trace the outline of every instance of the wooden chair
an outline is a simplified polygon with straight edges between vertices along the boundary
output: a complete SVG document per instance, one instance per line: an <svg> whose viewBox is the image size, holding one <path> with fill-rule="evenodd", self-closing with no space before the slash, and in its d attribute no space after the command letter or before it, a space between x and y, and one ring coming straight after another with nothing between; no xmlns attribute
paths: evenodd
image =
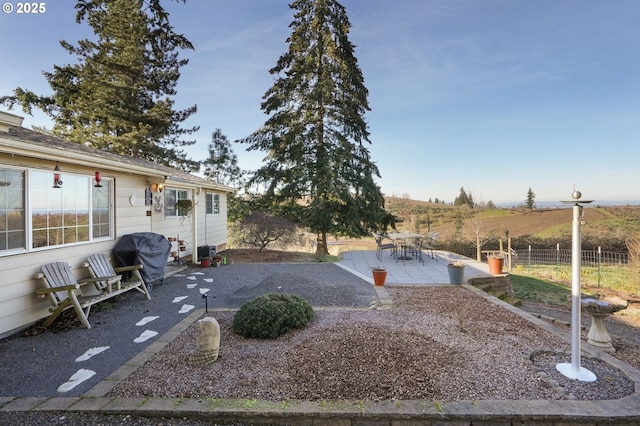
<svg viewBox="0 0 640 426"><path fill-rule="evenodd" d="M87 267L91 276L94 278L102 277L123 276L128 277L127 279L118 281L113 283L109 280L97 281L97 284L101 290L110 293L115 291L122 292L134 289L144 294L147 299L151 298L149 291L139 271L143 268L143 265L136 265L120 267L114 267L104 253L97 253L89 256L86 263L83 266ZM115 283L115 288L112 287Z"/></svg>
<svg viewBox="0 0 640 426"><path fill-rule="evenodd" d="M78 317L82 323L87 329L91 328L88 317L91 306L113 295L112 293L103 293L85 296L82 291L82 286L92 283L95 284L97 289L100 289L102 285L110 286L121 279L121 276L102 277L77 280L73 274L70 265L65 262L53 262L42 266L42 271L35 276L41 284L42 288L37 291L36 295L41 298L47 297L52 306L49 310L51 314L45 322L43 326L49 326L65 309L73 307Z"/></svg>

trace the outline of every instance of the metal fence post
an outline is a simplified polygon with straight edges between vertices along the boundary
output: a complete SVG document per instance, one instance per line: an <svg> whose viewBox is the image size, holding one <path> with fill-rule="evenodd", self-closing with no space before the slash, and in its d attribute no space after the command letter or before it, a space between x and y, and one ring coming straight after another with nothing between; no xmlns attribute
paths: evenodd
<svg viewBox="0 0 640 426"><path fill-rule="evenodd" d="M557 243L556 254L556 280L559 276L560 262L560 254L559 243Z"/></svg>
<svg viewBox="0 0 640 426"><path fill-rule="evenodd" d="M600 287L601 277L601 265L602 259L601 250L601 246L598 247L598 248L597 275L597 284L598 288Z"/></svg>

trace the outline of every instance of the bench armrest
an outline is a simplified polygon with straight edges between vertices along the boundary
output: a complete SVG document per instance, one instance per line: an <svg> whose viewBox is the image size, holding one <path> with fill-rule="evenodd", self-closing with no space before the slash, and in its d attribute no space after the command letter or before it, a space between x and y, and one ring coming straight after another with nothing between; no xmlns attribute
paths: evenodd
<svg viewBox="0 0 640 426"><path fill-rule="evenodd" d="M143 265L139 264L141 265L137 265L118 267L114 267L114 271L118 273L123 272L135 271L138 270L143 269Z"/></svg>
<svg viewBox="0 0 640 426"><path fill-rule="evenodd" d="M36 293L38 297L43 297L51 293L59 292L62 291L66 291L75 290L80 288L80 284L71 284L73 285L68 285L62 286L43 289L37 289Z"/></svg>

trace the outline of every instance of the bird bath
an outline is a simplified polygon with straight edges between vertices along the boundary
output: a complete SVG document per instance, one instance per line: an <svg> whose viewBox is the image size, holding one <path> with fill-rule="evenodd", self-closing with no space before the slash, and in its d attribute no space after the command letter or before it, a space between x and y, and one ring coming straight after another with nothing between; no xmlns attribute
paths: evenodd
<svg viewBox="0 0 640 426"><path fill-rule="evenodd" d="M611 353L616 352L612 344L612 340L606 328L604 321L605 317L628 307L628 301L622 299L618 297L602 298L589 297L582 298L581 302L583 310L590 314L592 319L591 326L588 334L587 341L590 345Z"/></svg>

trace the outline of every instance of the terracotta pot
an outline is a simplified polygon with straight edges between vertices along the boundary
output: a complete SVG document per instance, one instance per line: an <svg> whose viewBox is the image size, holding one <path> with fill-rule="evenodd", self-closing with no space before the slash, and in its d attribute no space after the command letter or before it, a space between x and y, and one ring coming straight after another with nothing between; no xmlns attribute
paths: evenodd
<svg viewBox="0 0 640 426"><path fill-rule="evenodd" d="M202 267L210 267L211 265L211 263L209 259L202 259L200 262Z"/></svg>
<svg viewBox="0 0 640 426"><path fill-rule="evenodd" d="M374 283L377 286L383 286L386 280L387 274L387 270L381 269L373 269L372 271Z"/></svg>
<svg viewBox="0 0 640 426"><path fill-rule="evenodd" d="M504 260L503 258L489 257L488 259L489 271L491 274L496 275L502 274L503 264Z"/></svg>

